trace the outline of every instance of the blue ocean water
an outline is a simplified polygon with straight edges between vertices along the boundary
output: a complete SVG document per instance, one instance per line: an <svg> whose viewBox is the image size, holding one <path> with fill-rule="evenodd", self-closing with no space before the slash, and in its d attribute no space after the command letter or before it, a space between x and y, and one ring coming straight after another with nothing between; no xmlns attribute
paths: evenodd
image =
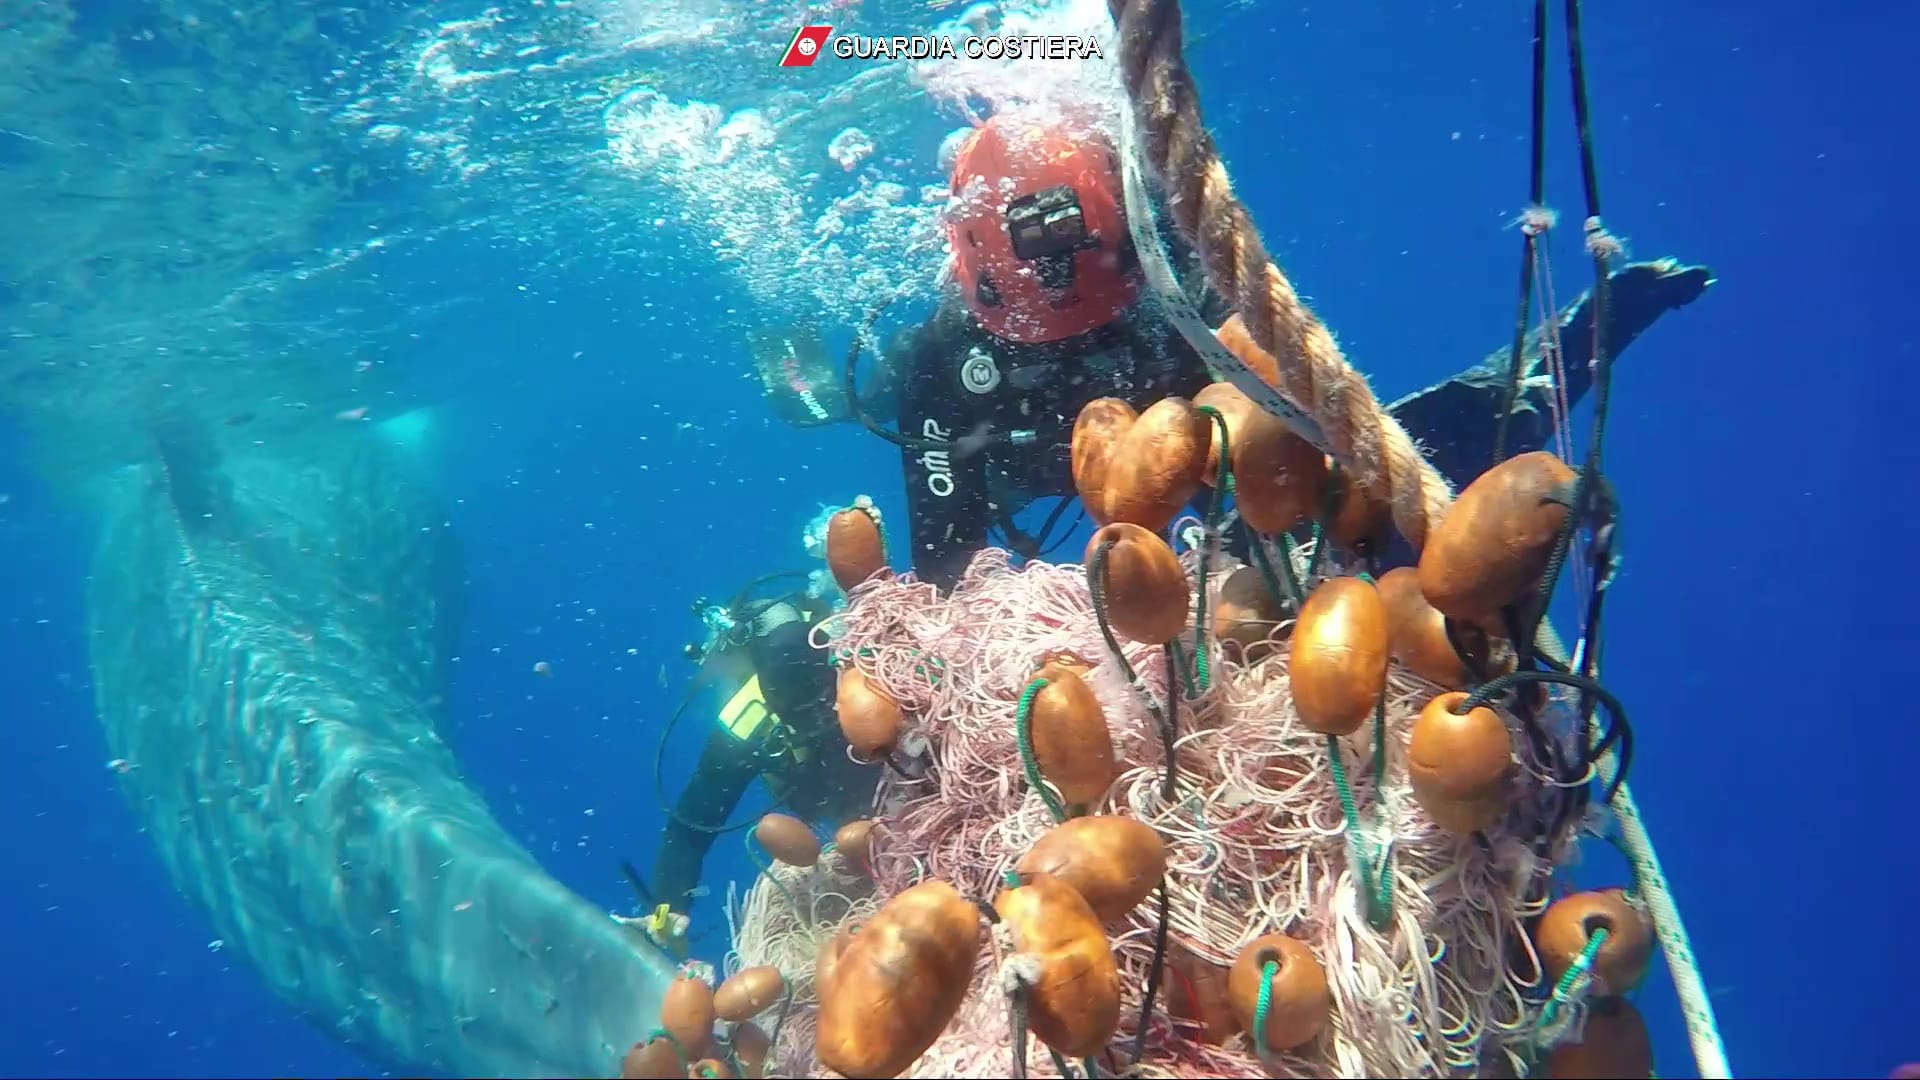
<svg viewBox="0 0 1920 1080"><path fill-rule="evenodd" d="M1638 255L1708 264L1719 281L1703 300L1657 324L1621 361L1608 451L1628 560L1609 609L1608 678L1640 736L1633 783L1683 908L1737 1076L1872 1076L1915 1057L1908 965L1920 947L1905 901L1916 872L1902 783L1920 745L1893 684L1915 642L1905 491L1917 462L1898 422L1914 386L1915 342L1901 311L1915 276L1895 238L1915 164L1905 45L1920 33L1920 14L1898 4L1660 4L1637 0L1587 11L1586 40L1606 219ZM419 241L371 249L300 297L333 362L372 361L433 411L423 444L448 500L470 577L450 736L475 787L553 874L610 911L632 908L617 860L650 866L662 818L652 777L655 743L691 672L679 648L700 630L688 607L762 572L805 565L800 530L821 506L868 492L894 521L905 518L896 451L852 426L795 432L773 417L746 362L742 328L816 322L839 349L851 319L727 244L770 219L710 192L649 184L644 167L585 185L576 156L606 155L607 133L545 121L523 96L506 116L453 93L366 105L375 121L432 130L436 100L461 117L469 173L450 207L434 200L448 163L408 171L370 140L327 135L357 103L330 68L262 63L276 77L305 74L319 144L375 177L305 234L353 250L373 227ZM97 85L20 67L0 73L0 99L38 102L0 123L0 311L6 423L0 476L0 675L10 738L0 812L13 842L0 903L0 966L11 989L0 1017L0 1069L19 1076L368 1075L379 1070L280 1004L175 891L116 785L93 705L83 611L94 529L78 499L70 442L113 419L114 390L160 377L112 354L138 348L112 323L75 327L64 346L89 350L99 387L45 381L47 306L27 238L57 216L74 251L126 261L126 238L88 232L89 202L149 144L238 137L146 125L147 98L62 105ZM1217 141L1271 248L1385 399L1452 372L1503 344L1511 324L1517 239L1507 224L1526 196L1527 6L1311 3L1189 3L1189 54ZM773 71L780 37L804 15L904 33L954 13L904 3L746 16L662 7L738 46L705 52L637 15L615 67L728 112L845 75ZM127 80L243 79L250 65L134 48L151 23L196 15L181 4L76 4L69 30L80 42L118 42ZM367 10L323 28L335 57L432 73L422 41L481 6ZM907 95L876 157L912 183L939 184L932 146L956 120ZM1554 39L1549 192L1570 226L1580 208L1562 53ZM717 962L726 945L718 898L751 867L732 836L710 858L695 952ZM1642 994L1662 1076L1694 1076L1671 991L1659 973ZM284 401L271 366L200 377L232 380L230 413ZM100 148L56 187L25 144ZM676 789L699 750L692 726L666 749L665 772ZM1563 297L1586 284L1566 226L1557 267ZM0 15L0 47L20 56L38 20ZM167 200L149 158L146 189L116 188L116 200ZM512 49L463 56L468 71L513 65ZM557 60L541 91L559 102L572 76ZM51 393L100 398L53 411Z"/></svg>

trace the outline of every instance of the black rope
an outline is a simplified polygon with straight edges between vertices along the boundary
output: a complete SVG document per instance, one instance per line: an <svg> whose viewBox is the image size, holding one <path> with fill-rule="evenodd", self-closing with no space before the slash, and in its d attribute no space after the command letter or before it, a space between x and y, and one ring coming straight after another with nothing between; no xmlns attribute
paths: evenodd
<svg viewBox="0 0 1920 1080"><path fill-rule="evenodd" d="M1164 875L1159 885L1158 920L1152 957L1145 985L1132 1053L1132 1062L1137 1065L1144 1057L1147 1032L1158 988L1162 978L1169 932L1170 912L1169 893Z"/></svg>
<svg viewBox="0 0 1920 1080"><path fill-rule="evenodd" d="M1096 546L1086 566L1086 578L1098 626L1111 656L1131 686L1139 687L1160 735L1166 762L1162 783L1162 799L1170 804L1174 797L1177 775L1177 763L1175 757L1175 735L1171 719L1151 692L1146 689L1125 656L1108 620L1105 590L1105 571L1108 555L1117 541L1109 535ZM1169 696L1171 700L1175 673L1169 670Z"/></svg>
<svg viewBox="0 0 1920 1080"><path fill-rule="evenodd" d="M1485 661L1491 658L1491 650L1484 631L1477 627L1472 627L1449 616L1443 616L1442 629L1447 642L1474 682L1485 682L1489 676ZM1476 648L1466 639L1469 633L1476 635L1481 648Z"/></svg>
<svg viewBox="0 0 1920 1080"><path fill-rule="evenodd" d="M1049 556L1060 549L1071 538L1073 534L1085 520L1086 515L1084 506L1079 503L1077 499L1070 499L1078 507L1073 523L1048 547L1042 553L1042 558Z"/></svg>
<svg viewBox="0 0 1920 1080"><path fill-rule="evenodd" d="M1028 1075L1027 1062L1027 1028L1028 1024L1027 1005L1028 985L1016 977L1015 985L1009 996L1009 1004L1011 1017L1012 1059L1012 1077L1016 1080L1026 1080Z"/></svg>
<svg viewBox="0 0 1920 1080"><path fill-rule="evenodd" d="M1605 527L1615 515L1615 505L1611 490L1599 473L1600 446L1606 419L1606 391L1610 381L1610 364L1602 364L1595 373L1596 412L1587 460L1578 474L1567 502L1567 512L1556 535L1554 544L1542 575L1530 617L1517 627L1525 632L1526 656L1538 651L1534 647L1541 624L1545 621L1575 535L1584 524L1593 523L1596 533ZM1597 284L1595 292L1597 309L1603 288ZM1594 588L1604 587L1604 578L1595 578ZM1588 628L1582 627L1582 637L1586 636ZM1517 649L1521 640L1515 639Z"/></svg>
<svg viewBox="0 0 1920 1080"><path fill-rule="evenodd" d="M778 1041L793 1004L793 993L791 980L783 979L783 1003L769 1039L770 1051L778 1046Z"/></svg>
<svg viewBox="0 0 1920 1080"><path fill-rule="evenodd" d="M1510 358L1508 387L1497 421L1492 463L1498 466L1504 459L1511 418L1518 396L1526 363L1524 353L1533 289L1538 237L1532 223L1523 223L1523 239L1519 294ZM1532 142L1529 212L1544 204L1547 0L1535 0L1533 42Z"/></svg>
<svg viewBox="0 0 1920 1080"><path fill-rule="evenodd" d="M1613 547L1618 522L1608 522L1595 530L1590 550L1589 570L1591 582L1586 610L1582 622L1582 638L1586 643L1578 674L1584 677L1592 677L1599 647L1602 608L1613 569ZM1591 721L1594 704L1588 695L1583 694L1580 699L1579 722L1582 747L1590 742Z"/></svg>
<svg viewBox="0 0 1920 1080"><path fill-rule="evenodd" d="M1071 496L1062 496L1044 521L1037 535L1030 535L1021 530L1014 521L1012 513L1003 508L997 509L997 523L1008 541L1007 547L1030 562L1044 557L1050 549L1044 547L1066 508L1077 501Z"/></svg>
<svg viewBox="0 0 1920 1080"><path fill-rule="evenodd" d="M1570 512L1559 533L1542 580L1541 599L1534 629L1545 615L1555 585L1577 531L1585 521L1595 490L1603 485L1601 466L1605 431L1610 407L1612 360L1608 339L1610 320L1610 259L1613 242L1604 235L1581 37L1579 0L1566 0L1569 60L1587 213L1586 231L1595 274L1592 306L1594 331L1593 372L1594 415L1585 464L1579 474L1569 506Z"/></svg>
<svg viewBox="0 0 1920 1080"><path fill-rule="evenodd" d="M1581 33L1580 0L1566 0L1565 9L1573 99L1580 148L1583 182L1589 218L1598 218L1601 213L1597 174L1593 145Z"/></svg>
<svg viewBox="0 0 1920 1080"><path fill-rule="evenodd" d="M1632 733L1624 708L1615 696L1596 680L1579 675L1537 671L1521 671L1508 674L1477 687L1450 710L1456 715L1463 715L1475 708L1487 705L1514 687L1525 684L1544 683L1573 687L1594 698L1607 710L1610 722L1606 734L1593 746L1579 748L1584 770L1618 744L1618 771L1607 789L1603 801L1611 802L1626 777L1631 764L1633 741Z"/></svg>

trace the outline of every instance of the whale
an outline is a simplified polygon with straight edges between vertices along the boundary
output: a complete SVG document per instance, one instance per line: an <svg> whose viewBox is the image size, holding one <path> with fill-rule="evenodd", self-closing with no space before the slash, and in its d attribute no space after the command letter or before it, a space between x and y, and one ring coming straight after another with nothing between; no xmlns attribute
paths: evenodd
<svg viewBox="0 0 1920 1080"><path fill-rule="evenodd" d="M559 883L502 827L463 776L447 737L449 689L465 589L459 542L418 453L419 417L390 425L344 424L259 446L192 423L154 426L151 454L114 470L97 493L100 525L88 590L88 643L98 709L122 788L179 890L199 906L226 947L242 954L270 989L306 1018L371 1059L404 1075L563 1077L617 1076L621 1055L656 1026L662 997L679 969L638 931Z"/></svg>

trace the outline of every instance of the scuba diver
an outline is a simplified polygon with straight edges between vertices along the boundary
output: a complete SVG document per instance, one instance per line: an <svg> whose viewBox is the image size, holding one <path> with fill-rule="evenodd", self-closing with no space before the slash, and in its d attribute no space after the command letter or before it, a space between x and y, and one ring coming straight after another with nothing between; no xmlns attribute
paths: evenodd
<svg viewBox="0 0 1920 1080"><path fill-rule="evenodd" d="M996 116L973 131L954 158L950 186L953 208L946 221L953 277L931 319L897 335L876 365L876 387L863 397L854 382L862 335L856 334L835 405L901 448L913 567L921 579L949 589L997 526L1010 550L1035 559L1074 495L1070 459L1071 432L1082 407L1098 397L1120 397L1139 410L1168 395L1192 398L1214 379L1202 357L1157 309L1127 223L1118 153L1093 126L1064 119ZM1470 482L1490 461L1508 386L1507 350L1389 407L1456 489ZM1666 259L1623 266L1610 278L1608 349L1615 356L1660 315L1693 301L1712 283L1709 271ZM1553 382L1541 376L1541 342L1537 329L1524 351L1529 365L1510 414L1507 454L1542 448L1551 437ZM1567 407L1576 405L1591 384L1592 315L1588 296L1558 314ZM1169 232L1161 237L1182 277L1200 290L1193 303L1209 327L1219 327L1230 311L1205 284L1193 249ZM1015 526L1012 514L1046 496L1062 497L1035 537ZM875 422L866 402L898 398L897 432ZM1408 553L1384 551L1382 569Z"/></svg>
<svg viewBox="0 0 1920 1080"><path fill-rule="evenodd" d="M866 816L876 783L871 770L851 760L835 711L836 676L830 650L814 648L808 640L813 627L843 601L825 569L772 574L750 581L726 604L694 603L709 632L705 643L686 645L686 655L699 663L699 674L661 737L662 751L680 720L691 718L707 726L700 758L673 806L663 804L668 790L656 762L656 777L667 820L648 889L628 866L629 879L654 911L649 930L659 940L680 938L697 895L704 861L719 835L752 827L762 814L727 824L754 779L763 780L777 807L820 829ZM823 553L826 519L835 507L824 510L807 532L808 547ZM802 577L807 581L771 599L754 597L764 586Z"/></svg>

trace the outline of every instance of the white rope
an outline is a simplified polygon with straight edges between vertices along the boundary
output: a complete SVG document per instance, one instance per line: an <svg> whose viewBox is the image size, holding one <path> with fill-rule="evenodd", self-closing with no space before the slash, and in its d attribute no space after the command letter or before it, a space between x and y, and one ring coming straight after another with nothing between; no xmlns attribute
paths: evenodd
<svg viewBox="0 0 1920 1080"><path fill-rule="evenodd" d="M1702 1080L1731 1080L1732 1075L1713 1009L1686 931L1651 838L1641 818L1629 785L1622 782L1610 807L1617 826L1619 848L1633 865L1636 898L1647 906L1678 998L1697 1070ZM1568 655L1556 631L1543 620L1535 646L1558 660ZM1603 786L1612 784L1618 770L1618 750L1610 750L1596 763ZM1593 735L1596 741L1603 735L1596 726Z"/></svg>
<svg viewBox="0 0 1920 1080"><path fill-rule="evenodd" d="M1679 1001L1699 1076L1706 1080L1729 1080L1732 1076L1712 1006L1683 923L1652 842L1640 816L1629 785L1622 783L1611 806L1618 825L1620 846L1634 866L1637 896L1648 906ZM1603 784L1611 784L1618 767L1612 751L1599 764Z"/></svg>

